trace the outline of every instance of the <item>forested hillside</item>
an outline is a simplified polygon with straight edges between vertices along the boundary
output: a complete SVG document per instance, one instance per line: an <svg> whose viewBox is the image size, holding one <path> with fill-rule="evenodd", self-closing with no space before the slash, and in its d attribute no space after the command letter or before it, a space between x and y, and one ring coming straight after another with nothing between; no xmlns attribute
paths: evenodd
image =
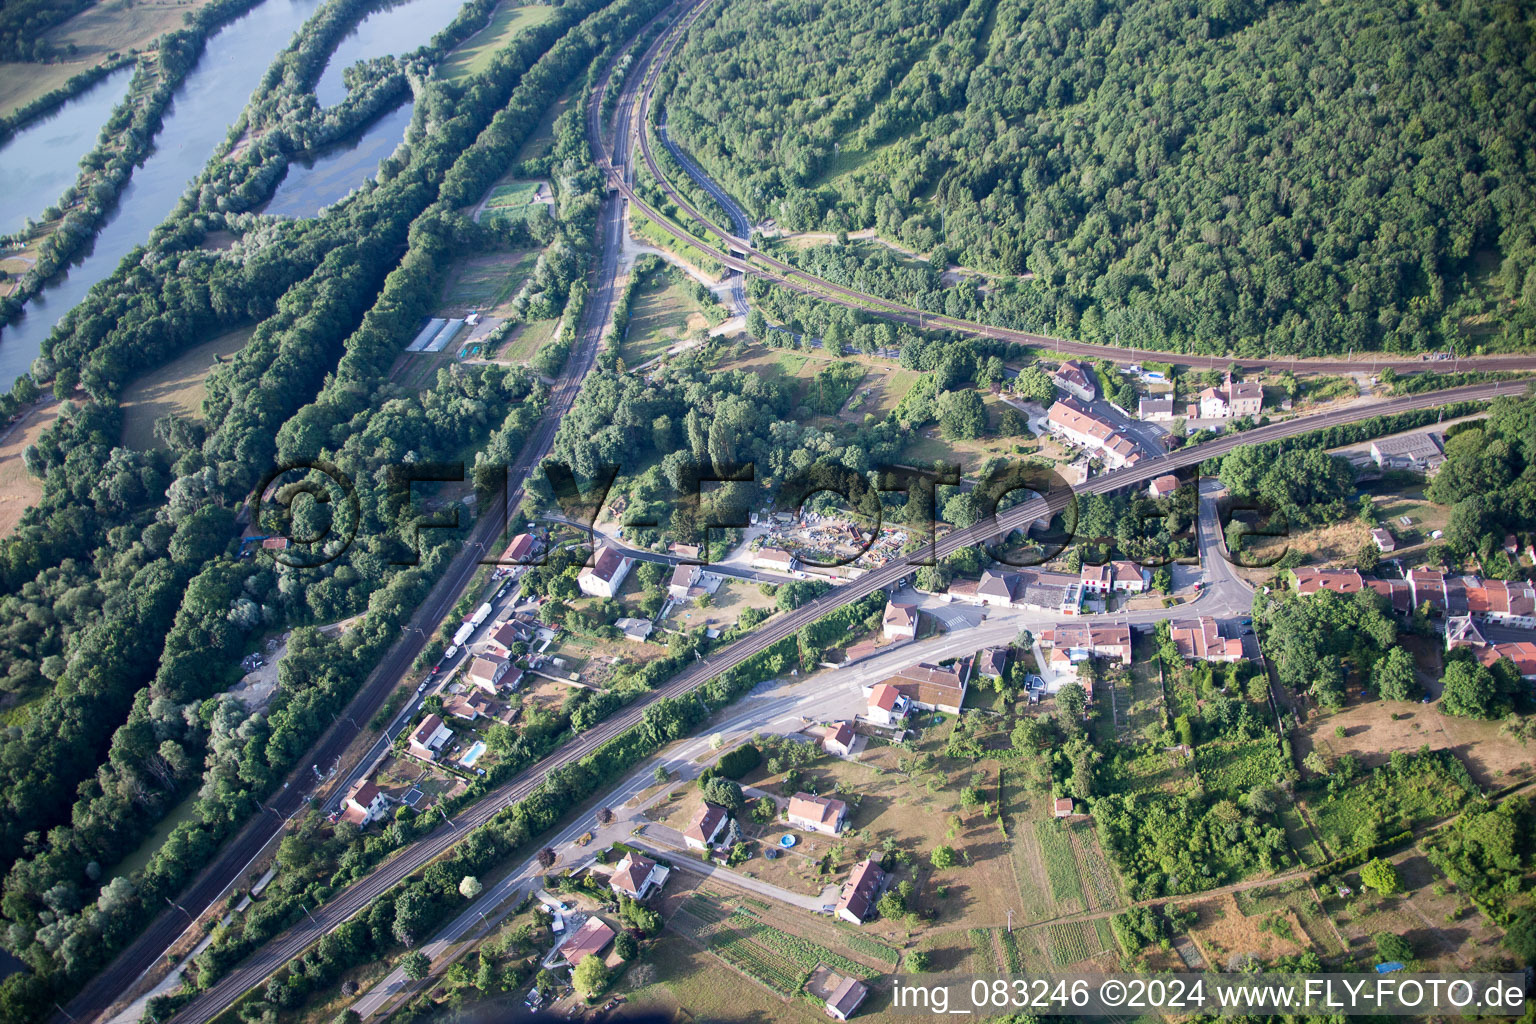
<svg viewBox="0 0 1536 1024"><path fill-rule="evenodd" d="M896 0L890 3L724 0L702 18L670 65L660 92L672 133L754 214L790 230L874 228L890 240L1001 276L962 312L1011 326L1128 345L1252 354L1527 346L1536 341L1536 173L1526 145L1536 118L1530 3L1448 4L1369 0L1359 3L1145 0L1131 2L1010 0Z"/></svg>

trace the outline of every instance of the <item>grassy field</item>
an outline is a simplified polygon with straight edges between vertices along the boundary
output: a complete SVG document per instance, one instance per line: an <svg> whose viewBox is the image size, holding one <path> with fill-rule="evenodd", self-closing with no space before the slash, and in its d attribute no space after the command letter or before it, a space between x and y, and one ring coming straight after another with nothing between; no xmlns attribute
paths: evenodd
<svg viewBox="0 0 1536 1024"><path fill-rule="evenodd" d="M125 446L142 449L159 446L153 435L153 425L156 419L172 412L194 420L202 418L200 408L205 393L204 380L217 362L239 350L254 332L252 327L229 332L188 350L170 363L137 379L124 390L122 397L123 418L122 441Z"/></svg>
<svg viewBox="0 0 1536 1024"><path fill-rule="evenodd" d="M458 82L481 72L488 68L496 52L519 33L547 22L554 16L556 8L548 5L523 6L503 4L494 13L489 24L447 56L439 67L440 76L450 81Z"/></svg>
<svg viewBox="0 0 1536 1024"><path fill-rule="evenodd" d="M58 413L58 403L50 399L30 413L19 423L0 434L0 537L7 536L16 526L25 510L42 496L42 483L27 472L22 460L23 452L53 423Z"/></svg>
<svg viewBox="0 0 1536 1024"><path fill-rule="evenodd" d="M1008 406L995 396L983 395L983 402L987 415L987 435L973 440L951 441L944 439L936 425L930 425L910 434L911 440L902 450L902 459L911 462L928 462L941 461L960 464L964 475L973 475L988 457L1031 453L1039 447L1036 441L1020 437L1000 437L996 435L1000 414Z"/></svg>
<svg viewBox="0 0 1536 1024"><path fill-rule="evenodd" d="M494 312L509 299L533 270L539 255L538 249L519 252L498 253L459 260L450 272L436 316L461 315L471 310Z"/></svg>
<svg viewBox="0 0 1536 1024"><path fill-rule="evenodd" d="M520 208L532 201L534 197L548 183L537 180L512 180L496 186L486 201L484 208L488 211Z"/></svg>
<svg viewBox="0 0 1536 1024"><path fill-rule="evenodd" d="M525 323L518 327L507 340L501 344L494 355L496 360L527 363L547 341L554 336L555 327L559 321L555 318Z"/></svg>
<svg viewBox="0 0 1536 1024"><path fill-rule="evenodd" d="M512 164L544 155L549 149L554 140L553 123L578 94L574 85L572 89L563 94L546 112L535 130L529 137Z"/></svg>
<svg viewBox="0 0 1536 1024"><path fill-rule="evenodd" d="M817 349L804 350L773 348L752 343L744 348L740 356L722 360L719 369L751 371L792 389L796 404L803 404L818 373L836 360L827 352ZM917 371L904 369L883 361L863 356L852 356L839 361L852 366L862 367L866 373L840 411L840 418L849 422L862 422L866 413L882 418L897 405L919 376ZM828 425L836 425L836 420L828 418Z"/></svg>
<svg viewBox="0 0 1536 1024"><path fill-rule="evenodd" d="M694 330L705 328L707 324L698 304L684 287L667 274L653 271L637 294L625 339L620 348L620 354L627 367L638 365L660 355Z"/></svg>

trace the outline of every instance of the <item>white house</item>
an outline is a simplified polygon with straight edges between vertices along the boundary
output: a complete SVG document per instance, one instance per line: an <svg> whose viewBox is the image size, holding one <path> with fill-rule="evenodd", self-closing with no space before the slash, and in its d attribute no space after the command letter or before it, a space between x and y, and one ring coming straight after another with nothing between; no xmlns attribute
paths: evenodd
<svg viewBox="0 0 1536 1024"><path fill-rule="evenodd" d="M848 757L851 753L852 746L855 740L856 736L851 723L847 721L840 721L831 725L823 739L823 750L829 754L840 757Z"/></svg>
<svg viewBox="0 0 1536 1024"><path fill-rule="evenodd" d="M610 886L615 892L637 900L644 900L664 883L667 872L647 857L628 851L617 864L610 880Z"/></svg>
<svg viewBox="0 0 1536 1024"><path fill-rule="evenodd" d="M903 720L910 709L910 700L899 692L896 687L888 683L882 683L874 686L869 695L867 711L867 716L870 720L882 725L893 726Z"/></svg>
<svg viewBox="0 0 1536 1024"><path fill-rule="evenodd" d="M1138 402L1138 418L1144 421L1153 422L1171 422L1175 417L1175 403L1171 393L1159 396L1148 396L1140 398Z"/></svg>
<svg viewBox="0 0 1536 1024"><path fill-rule="evenodd" d="M832 835L839 833L844 826L847 816L847 806L843 801L805 793L796 793L788 803L788 822L792 827Z"/></svg>
<svg viewBox="0 0 1536 1024"><path fill-rule="evenodd" d="M497 693L498 686L509 670L511 663L507 658L494 654L483 654L476 657L471 664L466 674L469 681L475 686L493 695Z"/></svg>
<svg viewBox="0 0 1536 1024"><path fill-rule="evenodd" d="M794 572L798 565L798 561L789 551L779 548L765 546L757 551L752 557L751 564L753 568L784 573Z"/></svg>
<svg viewBox="0 0 1536 1024"><path fill-rule="evenodd" d="M1205 388L1198 397L1200 419L1219 419L1259 415L1262 408L1263 395L1262 386L1256 383L1234 382L1230 374L1225 374L1221 388Z"/></svg>
<svg viewBox="0 0 1536 1024"><path fill-rule="evenodd" d="M632 558L605 544L599 546L592 565L583 568L578 575L577 581L579 589L584 593L594 597L612 598L617 596L624 580L633 563Z"/></svg>
<svg viewBox="0 0 1536 1024"><path fill-rule="evenodd" d="M1081 568L1080 583L1086 592L1096 594L1119 593L1143 593L1149 588L1150 573L1133 562L1118 559L1099 566L1085 565Z"/></svg>
<svg viewBox="0 0 1536 1024"><path fill-rule="evenodd" d="M915 606L888 601L883 618L883 633L886 640L901 639L915 639L918 627L919 611Z"/></svg>
<svg viewBox="0 0 1536 1024"><path fill-rule="evenodd" d="M692 818L689 825L683 832L686 845L690 848L703 851L712 847L724 829L729 819L729 815L725 808L708 802L702 802Z"/></svg>
<svg viewBox="0 0 1536 1024"><path fill-rule="evenodd" d="M442 718L435 714L429 714L411 734L408 740L408 748L412 754L424 760L434 761L444 745L452 736L452 732L445 724Z"/></svg>
<svg viewBox="0 0 1536 1024"><path fill-rule="evenodd" d="M354 785L347 795L340 814L341 819L364 828L370 823L383 817L388 811L389 801L377 785L370 780L365 779Z"/></svg>

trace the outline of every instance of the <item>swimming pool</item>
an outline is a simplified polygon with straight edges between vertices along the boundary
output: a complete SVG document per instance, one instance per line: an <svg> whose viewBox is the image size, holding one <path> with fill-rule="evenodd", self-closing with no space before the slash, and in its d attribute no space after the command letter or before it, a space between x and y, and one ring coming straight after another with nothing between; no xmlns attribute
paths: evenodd
<svg viewBox="0 0 1536 1024"><path fill-rule="evenodd" d="M482 741L476 741L471 747L460 759L460 763L466 767L472 767L477 759L486 749L486 744Z"/></svg>

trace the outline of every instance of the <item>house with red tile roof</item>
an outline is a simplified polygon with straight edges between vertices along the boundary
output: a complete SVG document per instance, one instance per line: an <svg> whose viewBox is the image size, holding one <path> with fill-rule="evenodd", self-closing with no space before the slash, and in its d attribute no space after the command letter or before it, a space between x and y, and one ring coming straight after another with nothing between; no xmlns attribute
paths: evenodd
<svg viewBox="0 0 1536 1024"><path fill-rule="evenodd" d="M349 791L343 804L340 818L360 827L364 827L373 821L378 820L387 814L389 803L388 798L372 780L364 779L355 784Z"/></svg>
<svg viewBox="0 0 1536 1024"><path fill-rule="evenodd" d="M578 574L577 583L582 593L597 597L612 598L617 596L624 580L633 563L631 557L606 544L600 544L595 554L592 565L584 567Z"/></svg>
<svg viewBox="0 0 1536 1024"><path fill-rule="evenodd" d="M847 721L832 723L823 739L822 745L825 752L840 757L847 757L851 754L856 735L851 723Z"/></svg>
<svg viewBox="0 0 1536 1024"><path fill-rule="evenodd" d="M697 850L709 850L724 830L730 815L724 807L705 801L700 804L683 834L687 846Z"/></svg>
<svg viewBox="0 0 1536 1024"><path fill-rule="evenodd" d="M845 825L847 816L847 806L842 800L805 793L797 793L790 799L787 812L789 824L793 827L831 835L837 835Z"/></svg>
<svg viewBox="0 0 1536 1024"><path fill-rule="evenodd" d="M1206 616L1190 620L1177 620L1170 623L1170 635L1182 658L1189 660L1201 660L1222 663L1234 663L1244 658L1243 645L1240 638L1226 638L1222 636L1219 625L1214 618Z"/></svg>
<svg viewBox="0 0 1536 1024"><path fill-rule="evenodd" d="M857 864L844 885L836 905L836 916L853 924L862 924L874 907L885 881L885 873L871 857Z"/></svg>
<svg viewBox="0 0 1536 1024"><path fill-rule="evenodd" d="M610 886L617 893L642 901L663 884L667 874L655 862L644 856L631 851L626 853L616 866L610 880Z"/></svg>
<svg viewBox="0 0 1536 1024"><path fill-rule="evenodd" d="M911 702L893 685L887 682L878 684L871 689L868 695L867 717L881 725L892 726L903 720L910 710Z"/></svg>
<svg viewBox="0 0 1536 1024"><path fill-rule="evenodd" d="M615 931L597 916L590 916L557 950L559 961L573 968L588 956L598 955L616 935Z"/></svg>

